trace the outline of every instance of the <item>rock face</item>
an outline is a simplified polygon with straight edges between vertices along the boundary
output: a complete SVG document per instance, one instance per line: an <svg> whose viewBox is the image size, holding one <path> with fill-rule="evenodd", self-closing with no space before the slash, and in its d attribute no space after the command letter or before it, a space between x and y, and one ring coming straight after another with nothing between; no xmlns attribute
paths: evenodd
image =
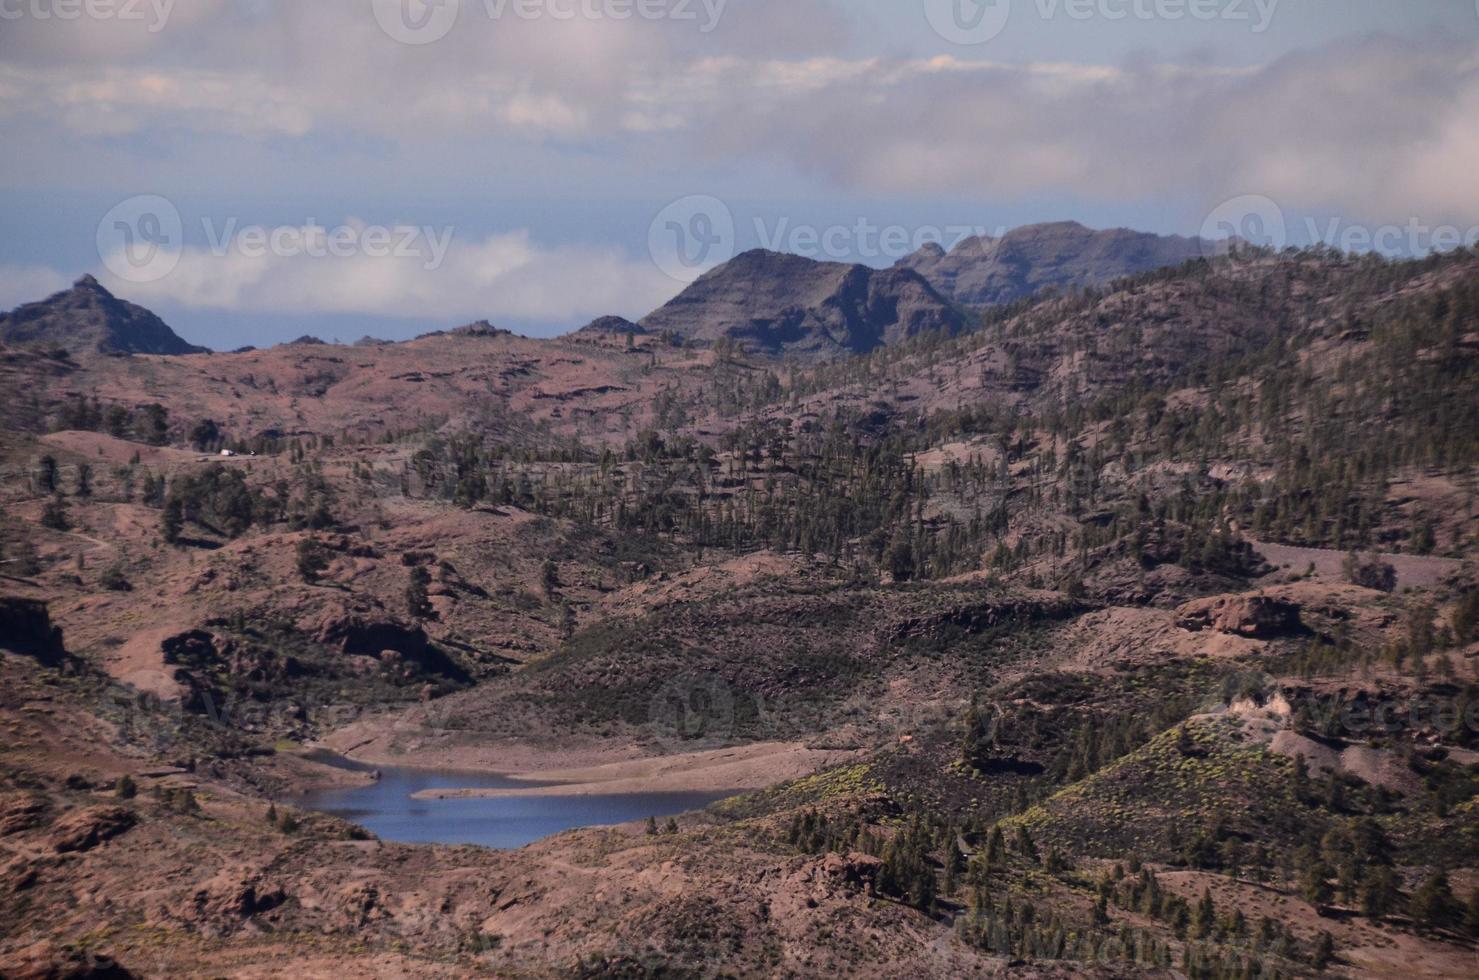
<svg viewBox="0 0 1479 980"><path fill-rule="evenodd" d="M868 352L928 331L956 332L966 324L962 316L921 276L909 269L874 270L864 266L825 262L756 249L743 254L702 276L668 304L643 319L641 326L651 333L671 332L688 341L710 344L723 339L733 340L756 352L818 360Z"/></svg>
<svg viewBox="0 0 1479 980"><path fill-rule="evenodd" d="M60 347L74 353L128 354L133 353L172 355L208 353L208 349L188 344L157 316L148 310L115 297L91 276L84 276L71 289L42 301L25 305L8 314L0 315L0 341L14 345L42 344Z"/></svg>
<svg viewBox="0 0 1479 980"><path fill-rule="evenodd" d="M329 605L317 617L299 625L312 630L314 641L351 655L376 656L387 649L406 655L413 655L420 652L427 644L427 638L423 630L396 622L388 616L351 608L346 605Z"/></svg>
<svg viewBox="0 0 1479 980"><path fill-rule="evenodd" d="M1208 629L1252 639L1270 639L1298 632L1302 629L1299 605L1266 596L1255 595L1218 597L1196 600L1180 607L1177 611L1177 625L1187 630L1200 631Z"/></svg>
<svg viewBox="0 0 1479 980"><path fill-rule="evenodd" d="M50 806L49 801L43 796L33 793L19 793L0 798L0 837L4 837L37 827L45 822Z"/></svg>
<svg viewBox="0 0 1479 980"><path fill-rule="evenodd" d="M36 600L11 597L0 597L0 649L33 657L47 666L58 666L66 657L61 629L52 625L46 603Z"/></svg>
<svg viewBox="0 0 1479 980"><path fill-rule="evenodd" d="M1046 287L1097 286L1121 277L1181 264L1206 254L1202 240L1177 236L1160 236L1123 229L1095 231L1073 221L1020 227L999 238L972 237L948 252L933 242L895 266L919 272L942 296L967 307L983 307L1004 304L1033 295Z"/></svg>
<svg viewBox="0 0 1479 980"><path fill-rule="evenodd" d="M461 682L468 680L466 672L432 643L420 627L400 623L382 610L334 603L299 621L297 626L320 644L352 656L377 658L383 663L388 662L387 653L397 660L417 665L422 670Z"/></svg>
<svg viewBox="0 0 1479 980"><path fill-rule="evenodd" d="M138 815L128 808L114 806L99 806L85 809L59 820L50 838L51 847L58 853L85 852L128 831L137 823Z"/></svg>

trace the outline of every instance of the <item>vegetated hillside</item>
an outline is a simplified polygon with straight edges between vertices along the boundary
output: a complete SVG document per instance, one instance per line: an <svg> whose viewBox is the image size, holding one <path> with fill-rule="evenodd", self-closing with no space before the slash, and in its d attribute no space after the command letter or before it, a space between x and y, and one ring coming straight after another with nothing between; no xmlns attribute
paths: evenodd
<svg viewBox="0 0 1479 980"><path fill-rule="evenodd" d="M825 262L757 249L742 254L705 274L666 305L642 319L642 326L651 332L668 332L690 342L709 344L726 341L760 354L785 355L810 362L866 352L925 333L952 333L963 327L963 317L920 276L906 269L876 270L864 266Z"/></svg>
<svg viewBox="0 0 1479 980"><path fill-rule="evenodd" d="M1479 923L1479 746L1469 722L1479 693L1479 572L1475 568L1479 256L1469 251L1409 264L1313 252L1191 263L1071 296L1047 295L990 311L957 335L936 331L830 365L780 364L724 344L702 353L614 324L607 342L524 341L483 326L397 345L301 345L233 355L76 359L7 347L0 369L32 389L0 434L4 463L0 636L18 651L0 658L0 843L11 849L0 873L0 965L57 973L111 954L132 971L372 973L992 975L1014 964L1027 975L1463 975ZM352 826L294 810L292 792L327 773L288 749L318 739L385 761L450 761L555 751L565 763L784 741L847 764L769 787L673 823L575 832L511 854L376 844Z"/></svg>
<svg viewBox="0 0 1479 980"><path fill-rule="evenodd" d="M51 350L60 349L76 354L126 354L133 353L177 355L206 353L208 349L186 343L166 324L150 311L117 298L89 275L79 279L73 288L41 301L24 305L9 313L0 314L0 343L36 346Z"/></svg>

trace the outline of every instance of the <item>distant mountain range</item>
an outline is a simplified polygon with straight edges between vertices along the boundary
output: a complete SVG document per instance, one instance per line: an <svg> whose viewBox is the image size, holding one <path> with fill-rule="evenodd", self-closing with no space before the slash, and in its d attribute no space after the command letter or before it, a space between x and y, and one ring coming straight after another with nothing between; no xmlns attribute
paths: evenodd
<svg viewBox="0 0 1479 980"><path fill-rule="evenodd" d="M1202 239L1155 235L1122 229L1096 231L1071 221L1022 227L999 238L974 237L948 252L934 243L882 270L760 250L745 253L707 273L669 303L640 321L648 333L669 331L691 341L711 344L725 337L758 352L815 360L868 352L926 331L955 332L966 325L968 310L1006 304L1051 288L1100 286L1123 277L1172 266L1209 254Z"/></svg>
<svg viewBox="0 0 1479 980"><path fill-rule="evenodd" d="M1122 229L1095 231L1073 221L1025 226L997 238L975 236L948 252L931 243L885 270L756 249L742 254L703 275L672 300L637 323L617 317L601 317L576 333L576 339L611 342L627 335L669 334L701 346L730 340L755 353L818 361L866 353L926 332L955 333L967 327L971 310L1009 303L1051 288L1102 286L1118 278L1183 263L1210 253L1201 239L1157 235ZM77 353L176 355L203 353L208 349L188 344L152 312L115 297L91 276L83 276L72 289L0 316L0 341L12 345L53 345Z"/></svg>
<svg viewBox="0 0 1479 980"><path fill-rule="evenodd" d="M24 305L8 314L0 314L0 342L13 345L52 345L74 353L183 355L209 353L208 349L187 343L156 315L147 309L117 298L89 274L76 281L72 289L58 293L44 300Z"/></svg>
<svg viewBox="0 0 1479 980"><path fill-rule="evenodd" d="M1173 266L1211 254L1212 245L1201 239L1158 235L1125 229L1093 230L1073 221L1024 226L999 237L970 237L947 253L939 244L929 244L895 266L919 272L938 292L962 306L981 308L1005 304L1034 295L1044 289L1100 286L1119 278Z"/></svg>

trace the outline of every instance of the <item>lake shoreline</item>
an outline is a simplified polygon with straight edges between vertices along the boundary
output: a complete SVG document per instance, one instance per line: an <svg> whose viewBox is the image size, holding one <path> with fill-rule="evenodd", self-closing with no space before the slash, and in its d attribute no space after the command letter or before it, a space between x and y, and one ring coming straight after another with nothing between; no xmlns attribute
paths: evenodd
<svg viewBox="0 0 1479 980"><path fill-rule="evenodd" d="M802 743L759 743L751 745L672 755L645 757L576 768L551 768L499 774L515 782L537 784L512 788L464 787L429 789L416 794L417 799L446 799L622 796L649 793L735 793L759 790L857 759L858 750L811 749Z"/></svg>

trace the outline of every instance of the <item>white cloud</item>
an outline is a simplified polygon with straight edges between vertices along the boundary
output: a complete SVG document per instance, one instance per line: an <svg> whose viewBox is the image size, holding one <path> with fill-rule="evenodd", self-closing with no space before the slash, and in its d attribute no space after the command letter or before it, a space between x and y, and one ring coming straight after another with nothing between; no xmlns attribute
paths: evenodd
<svg viewBox="0 0 1479 980"><path fill-rule="evenodd" d="M996 201L1065 200L1115 204L1172 198L1206 207L1243 194L1264 194L1293 211L1332 211L1355 221L1479 220L1479 188L1470 164L1479 145L1479 46L1471 40L1366 38L1230 69L1209 58L1186 65L986 62L959 57L852 56L843 6L823 0L753 0L728 4L721 28L704 36L692 24L485 17L481 0L464 0L459 24L442 41L421 47L396 44L381 31L364 0L234 3L180 0L167 31L102 31L97 24L19 24L0 40L0 119L28 136L12 165L31 182L62 172L79 185L77 146L97 146L101 182L136 173L126 163L173 165L133 149L144 135L190 161L184 180L208 187L248 158L268 158L280 173L310 180L326 159L389 196L425 184L424 172L391 172L385 160L486 161L488 174L530 145L558 155L595 183L578 193L617 196L646 167L684 175L684 191L702 192L706 173L791 173L802 184L865 194ZM439 192L479 194L486 186L462 175ZM533 164L515 177L538 187L554 180Z"/></svg>
<svg viewBox="0 0 1479 980"><path fill-rule="evenodd" d="M869 63L865 72L851 73L824 61L758 69L738 61L705 64L710 89L731 95L693 120L697 144L714 159L760 155L781 159L823 181L874 194L956 194L1001 199L1054 195L1113 202L1192 196L1209 205L1240 194L1265 194L1292 210L1324 209L1367 220L1472 220L1479 215L1479 184L1468 165L1479 137L1479 45L1373 39L1290 56L1253 69L1201 69L1173 66L1011 65L943 59Z"/></svg>
<svg viewBox="0 0 1479 980"><path fill-rule="evenodd" d="M355 314L455 321L517 319L577 326L596 316L614 312L640 316L668 300L678 287L648 260L633 260L618 249L580 246L545 248L534 243L526 230L496 235L474 242L450 241L439 263L437 257L450 229L391 228L390 247L377 254L346 250L341 256L299 247L301 241L323 242L323 229L283 229L288 249L254 249L237 233L228 247L187 248L170 274L153 283L133 283L107 274L99 277L110 290L140 304L253 313L290 314ZM362 223L352 222L343 227L365 231Z"/></svg>

